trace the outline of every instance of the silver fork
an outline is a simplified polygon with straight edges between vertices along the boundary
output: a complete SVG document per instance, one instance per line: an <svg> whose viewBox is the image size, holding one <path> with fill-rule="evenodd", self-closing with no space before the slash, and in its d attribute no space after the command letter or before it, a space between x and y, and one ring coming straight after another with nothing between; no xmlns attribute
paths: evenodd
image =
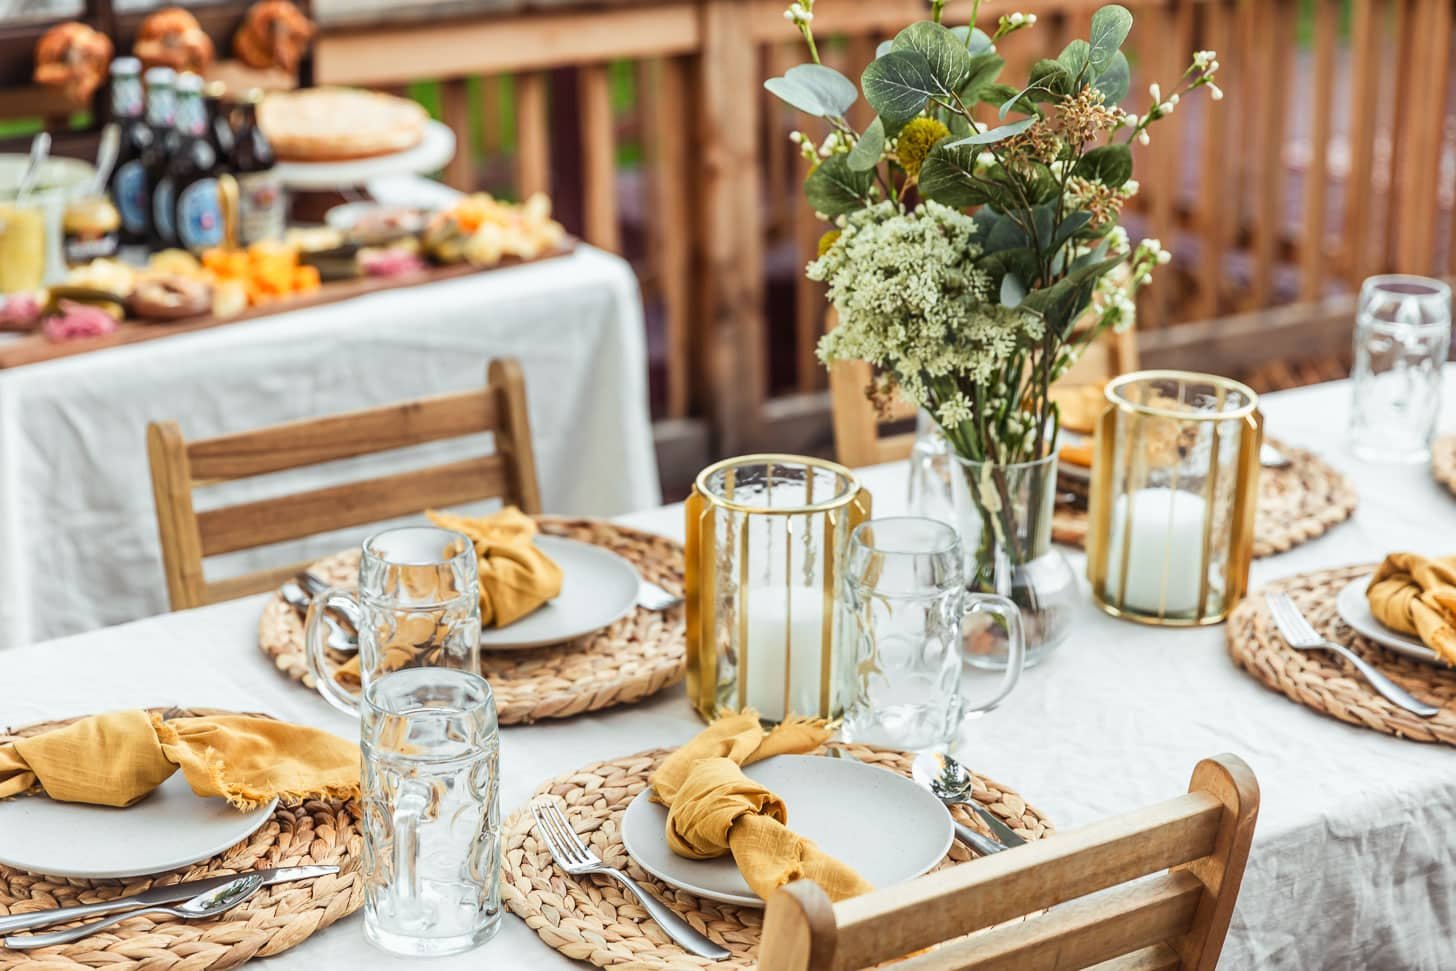
<svg viewBox="0 0 1456 971"><path fill-rule="evenodd" d="M1442 710L1420 701L1381 672L1344 646L1321 637L1288 596L1283 594L1272 594L1265 598L1277 627L1288 644L1298 650L1322 649L1332 651L1349 661L1379 693L1394 704L1421 717L1432 717Z"/></svg>
<svg viewBox="0 0 1456 971"><path fill-rule="evenodd" d="M556 802L545 796L537 796L529 806L537 825L536 829L547 847L555 863L569 875L578 876L605 874L614 878L627 888L659 926L678 944L695 955L719 961L730 956L730 952L718 946L693 928L647 892L621 870L606 865L596 853L578 836Z"/></svg>

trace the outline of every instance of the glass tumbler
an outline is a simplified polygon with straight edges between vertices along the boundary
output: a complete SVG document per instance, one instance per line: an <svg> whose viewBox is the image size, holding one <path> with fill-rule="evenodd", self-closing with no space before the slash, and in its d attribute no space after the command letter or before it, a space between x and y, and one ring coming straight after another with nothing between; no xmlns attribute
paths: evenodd
<svg viewBox="0 0 1456 971"><path fill-rule="evenodd" d="M952 743L963 720L994 709L1014 689L1024 665L1025 651L1020 610L1005 596L967 592L961 546L955 529L946 523L919 517L896 517L868 521L855 529L850 540L843 576L843 597L853 619L859 692L845 716L845 738L908 750L943 748ZM997 692L989 702L972 707L960 693L962 623L971 614L985 614L1004 631L1008 645L1008 661Z"/></svg>
<svg viewBox="0 0 1456 971"><path fill-rule="evenodd" d="M373 943L389 952L411 956L436 956L468 950L493 937L500 924L499 738L496 709L490 685L477 674L437 668L416 668L384 674L370 682L363 695L361 729L363 763L365 935Z"/></svg>
<svg viewBox="0 0 1456 971"><path fill-rule="evenodd" d="M1442 281L1415 276L1387 275L1368 278L1361 288L1355 331L1349 439L1353 452L1361 459L1377 462L1423 462L1428 460L1441 409L1442 367L1448 356L1451 338L1451 288Z"/></svg>
<svg viewBox="0 0 1456 971"><path fill-rule="evenodd" d="M345 713L358 714L359 695L338 680L339 673L355 681L365 690L373 679L391 671L426 666L463 670L473 674L479 671L480 615L476 553L470 541L462 534L432 526L390 528L363 541L357 593L333 589L313 598L305 625L308 666L323 697ZM323 611L333 608L357 623L358 647L356 658L346 660L336 673L329 665L338 661L329 656Z"/></svg>

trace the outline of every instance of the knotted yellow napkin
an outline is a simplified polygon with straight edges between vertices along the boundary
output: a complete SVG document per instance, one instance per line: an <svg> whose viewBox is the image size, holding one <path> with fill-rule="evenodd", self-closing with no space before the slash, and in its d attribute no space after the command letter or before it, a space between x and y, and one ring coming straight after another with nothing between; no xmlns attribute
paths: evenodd
<svg viewBox="0 0 1456 971"><path fill-rule="evenodd" d="M676 854L693 859L717 858L730 852L749 887L764 900L779 886L804 878L814 881L835 901L865 893L873 888L850 867L824 853L813 842L787 829L788 811L780 797L745 776L740 767L781 754L810 752L826 741L830 733L821 720L790 719L765 734L755 712L748 710L718 718L691 741L666 758L650 778L655 800L669 807L666 834L669 846ZM838 798L837 794L825 792L823 798Z"/></svg>
<svg viewBox="0 0 1456 971"><path fill-rule="evenodd" d="M1372 613L1379 622L1396 631L1416 636L1448 664L1456 665L1456 557L1428 558L1411 553L1394 553L1388 555L1377 570L1367 591L1367 597Z"/></svg>
<svg viewBox="0 0 1456 971"><path fill-rule="evenodd" d="M287 803L314 798L348 798L359 794L360 753L356 744L320 730L255 716L225 715L168 719L140 710L123 710L84 718L68 726L0 746L0 799L20 794L38 785L53 800L125 807L143 798L180 768L195 794L204 797L221 796L239 810L251 810L276 797Z"/></svg>
<svg viewBox="0 0 1456 971"><path fill-rule="evenodd" d="M436 525L462 533L473 543L477 555L482 624L503 627L532 612L560 593L563 578L559 566L533 544L537 529L535 521L515 507L507 507L492 515L479 518L466 517L430 511L426 514Z"/></svg>

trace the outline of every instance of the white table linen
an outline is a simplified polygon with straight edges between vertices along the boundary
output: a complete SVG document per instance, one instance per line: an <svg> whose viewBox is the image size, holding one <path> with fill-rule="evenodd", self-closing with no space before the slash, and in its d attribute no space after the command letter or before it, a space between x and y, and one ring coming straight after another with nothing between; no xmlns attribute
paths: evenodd
<svg viewBox="0 0 1456 971"><path fill-rule="evenodd" d="M625 261L584 245L568 257L346 300L190 334L0 372L0 649L134 619L167 609L146 450L146 422L173 418L189 440L424 396L483 387L489 358L514 355L522 361L544 509L557 514L612 515L660 503L648 402L645 343L638 284ZM481 436L288 473L199 492L199 507L248 500L486 453L489 442ZM355 543L364 530L352 530L216 560L209 575L220 576L317 555Z"/></svg>
<svg viewBox="0 0 1456 971"><path fill-rule="evenodd" d="M1222 628L1171 631L1121 622L1100 613L1087 602L1068 642L1042 666L1029 672L1004 707L964 727L957 753L977 770L1014 787L1066 829L1184 792L1195 761L1216 753L1235 752L1252 766L1262 789L1262 804L1252 854L1220 967L1230 969L1436 969L1456 962L1456 904L1451 888L1456 866L1456 755L1449 747L1402 740L1323 717L1265 688L1230 662ZM259 597L0 653L0 722L12 725L130 705L198 705L260 710L350 735L356 725L277 673L255 645ZM1456 539L1456 503L1421 466L1375 467L1351 460L1341 444L1348 387L1335 384L1266 397L1269 432L1289 442L1314 448L1353 477L1362 499L1354 520L1288 554L1255 562L1253 585L1301 571L1374 560L1396 548L1449 552ZM503 811L512 812L545 779L589 762L685 741L701 728L678 685L637 706L502 730ZM359 914L267 962L274 971L406 967L366 944ZM439 969L582 967L550 950L519 920L509 915L499 937L480 951L431 963ZM904 466L896 464L863 472L881 516L903 509ZM682 509L671 506L622 518L628 523L681 537ZM1447 426L1456 426L1456 372L1447 370Z"/></svg>

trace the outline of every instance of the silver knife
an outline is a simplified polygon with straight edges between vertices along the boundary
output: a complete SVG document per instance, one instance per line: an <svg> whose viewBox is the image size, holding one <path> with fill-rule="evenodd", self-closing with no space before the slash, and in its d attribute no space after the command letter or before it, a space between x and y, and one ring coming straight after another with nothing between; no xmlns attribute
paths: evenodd
<svg viewBox="0 0 1456 971"><path fill-rule="evenodd" d="M238 879L241 874L227 874L147 890L137 894L102 902L64 907L0 917L0 935L39 928L83 918L119 912L152 905L181 902ZM262 885L266 886L336 874L340 869L333 865L312 865L256 871L264 876Z"/></svg>

